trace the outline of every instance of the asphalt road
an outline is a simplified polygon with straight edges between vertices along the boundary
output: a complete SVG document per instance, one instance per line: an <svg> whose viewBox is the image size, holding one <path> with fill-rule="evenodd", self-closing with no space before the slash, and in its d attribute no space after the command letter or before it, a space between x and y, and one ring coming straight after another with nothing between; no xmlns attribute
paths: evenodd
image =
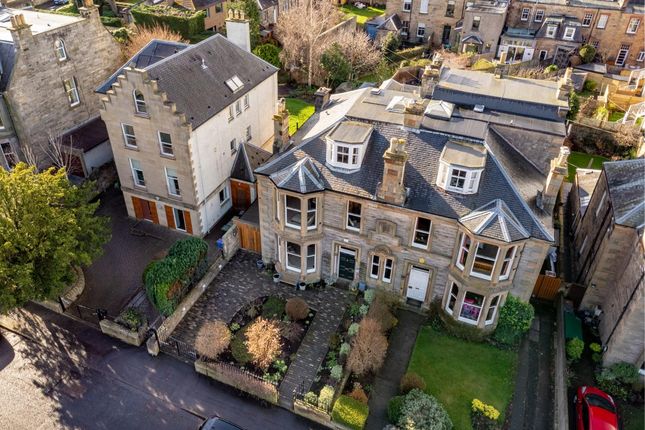
<svg viewBox="0 0 645 430"><path fill-rule="evenodd" d="M30 305L15 317L21 321L20 335L1 329L0 348L0 429L178 429L197 429L204 417L216 415L249 430L294 429L316 429L320 427L279 407L263 407L255 400L240 396L236 391L197 374L192 367L167 356L150 357L144 349L127 346L80 322L74 321L35 305Z"/></svg>

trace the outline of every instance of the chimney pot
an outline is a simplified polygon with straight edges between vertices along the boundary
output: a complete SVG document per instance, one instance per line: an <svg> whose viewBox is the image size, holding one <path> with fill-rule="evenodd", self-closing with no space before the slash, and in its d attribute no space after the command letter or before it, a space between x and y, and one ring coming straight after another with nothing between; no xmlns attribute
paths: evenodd
<svg viewBox="0 0 645 430"><path fill-rule="evenodd" d="M314 101L315 111L319 111L325 108L329 102L330 98L331 89L326 87L321 87L314 93Z"/></svg>

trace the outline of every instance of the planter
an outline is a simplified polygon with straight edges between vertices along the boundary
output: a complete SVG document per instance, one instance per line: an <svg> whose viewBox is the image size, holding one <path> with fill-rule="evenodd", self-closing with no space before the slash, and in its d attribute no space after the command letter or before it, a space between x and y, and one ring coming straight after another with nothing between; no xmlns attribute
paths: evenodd
<svg viewBox="0 0 645 430"><path fill-rule="evenodd" d="M305 291L306 289L306 283L302 281L298 283L298 289L301 291Z"/></svg>
<svg viewBox="0 0 645 430"><path fill-rule="evenodd" d="M281 275L279 273L275 273L273 276L273 282L275 283L279 283L281 279Z"/></svg>
<svg viewBox="0 0 645 430"><path fill-rule="evenodd" d="M100 330L105 334L120 340L125 343L136 346L140 346L145 339L148 327L147 323L142 325L138 330L134 331L127 328L117 323L106 319L104 319L99 322Z"/></svg>
<svg viewBox="0 0 645 430"><path fill-rule="evenodd" d="M258 270L262 270L264 268L264 264L263 260L258 260L257 259L256 264Z"/></svg>

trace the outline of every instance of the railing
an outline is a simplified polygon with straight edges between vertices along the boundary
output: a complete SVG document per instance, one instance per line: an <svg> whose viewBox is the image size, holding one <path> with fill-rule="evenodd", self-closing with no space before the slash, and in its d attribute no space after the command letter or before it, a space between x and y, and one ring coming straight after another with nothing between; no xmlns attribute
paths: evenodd
<svg viewBox="0 0 645 430"><path fill-rule="evenodd" d="M331 404L323 406L319 406L317 403L315 404L308 403L305 399L305 394L309 391L305 388L305 384L303 380L294 390L293 393L293 399L294 403L298 401L305 405L309 408L324 414L329 414L331 410Z"/></svg>
<svg viewBox="0 0 645 430"><path fill-rule="evenodd" d="M165 352L178 358L184 361L193 362L198 359L198 355L194 347L180 340L170 336L165 340L159 341L161 349Z"/></svg>

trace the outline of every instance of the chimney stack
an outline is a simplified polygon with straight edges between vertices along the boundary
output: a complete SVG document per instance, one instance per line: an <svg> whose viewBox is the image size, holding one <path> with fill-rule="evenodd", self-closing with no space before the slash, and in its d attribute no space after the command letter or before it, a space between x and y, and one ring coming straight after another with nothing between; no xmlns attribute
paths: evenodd
<svg viewBox="0 0 645 430"><path fill-rule="evenodd" d="M426 66L422 75L421 82L421 96L425 98L432 98L433 93L436 85L439 81L442 67L443 63L443 59L438 53L433 56L431 64Z"/></svg>
<svg viewBox="0 0 645 430"><path fill-rule="evenodd" d="M549 173L541 195L541 201L539 205L543 210L550 214L553 214L554 207L563 182L568 173L568 157L570 153L570 149L563 145L560 149L559 155L551 161Z"/></svg>
<svg viewBox="0 0 645 430"><path fill-rule="evenodd" d="M227 39L242 49L248 52L251 52L250 32L250 27L249 20L245 18L244 11L237 9L228 9L228 16L226 20L226 29Z"/></svg>
<svg viewBox="0 0 645 430"><path fill-rule="evenodd" d="M274 127L274 134L273 153L279 153L285 150L289 143L290 136L289 135L289 113L286 107L286 102L284 98L279 98L277 112L273 117Z"/></svg>
<svg viewBox="0 0 645 430"><path fill-rule="evenodd" d="M314 101L315 111L319 111L325 108L329 102L330 98L331 89L326 87L321 87L314 93Z"/></svg>
<svg viewBox="0 0 645 430"><path fill-rule="evenodd" d="M573 90L573 85L571 75L572 77L572 68L568 67L566 70L564 75L559 82L559 86L556 95L557 98L562 101L568 101L570 94Z"/></svg>
<svg viewBox="0 0 645 430"><path fill-rule="evenodd" d="M404 127L415 130L421 129L420 128L422 121L424 115L425 105L421 99L412 99L406 102L404 116Z"/></svg>
<svg viewBox="0 0 645 430"><path fill-rule="evenodd" d="M94 5L93 0L82 0L82 7L79 8L79 14L84 18L89 18L94 17L100 23L100 15L99 11L98 6Z"/></svg>
<svg viewBox="0 0 645 430"><path fill-rule="evenodd" d="M406 150L406 139L391 138L390 142L390 146L383 156L384 164L382 181L379 185L377 192L377 198L386 202L397 205L404 205L407 195L403 182L404 180L405 168L408 158L408 154Z"/></svg>
<svg viewBox="0 0 645 430"><path fill-rule="evenodd" d="M25 51L29 49L29 46L33 40L33 35L30 29L31 25L26 23L25 18L23 14L17 14L12 16L11 17L11 26L9 29L13 40L15 44L20 50Z"/></svg>

